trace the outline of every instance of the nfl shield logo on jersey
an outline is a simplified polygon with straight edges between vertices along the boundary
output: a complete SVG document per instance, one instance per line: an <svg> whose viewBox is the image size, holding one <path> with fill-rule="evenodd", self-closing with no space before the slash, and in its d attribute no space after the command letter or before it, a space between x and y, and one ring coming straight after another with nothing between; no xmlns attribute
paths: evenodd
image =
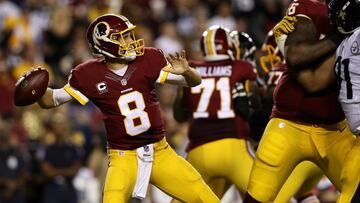
<svg viewBox="0 0 360 203"><path fill-rule="evenodd" d="M120 81L123 86L126 86L127 84L127 79L123 78L124 79L120 79L122 80Z"/></svg>
<svg viewBox="0 0 360 203"><path fill-rule="evenodd" d="M96 86L97 89L100 94L102 94L108 91L108 90L107 86L105 82L99 82L101 83L97 83Z"/></svg>

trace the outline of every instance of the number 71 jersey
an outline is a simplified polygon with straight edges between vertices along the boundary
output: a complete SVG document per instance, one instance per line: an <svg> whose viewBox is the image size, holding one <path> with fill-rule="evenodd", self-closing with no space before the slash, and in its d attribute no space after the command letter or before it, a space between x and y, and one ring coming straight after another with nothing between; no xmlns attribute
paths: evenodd
<svg viewBox="0 0 360 203"><path fill-rule="evenodd" d="M224 60L226 61L204 62L191 62L190 66L196 69L200 74L202 78L201 84L195 87L188 88L184 88L184 91L182 101L182 106L190 112L193 118L190 124L188 135L190 140L190 143L187 150L191 150L193 148L206 142L229 137L239 137L239 135L245 136L246 132L238 132L247 129L247 125L245 121L236 116L233 107L232 90L234 87L236 82L244 82L248 80L256 80L257 76L252 65L250 63L243 61L238 61Z"/></svg>
<svg viewBox="0 0 360 203"><path fill-rule="evenodd" d="M234 118L235 114L233 110L232 97L231 92L234 87L236 82L241 82L245 83L246 80L256 80L256 74L253 67L250 63L244 61L240 61L224 60L226 61L202 62L190 62L190 66L196 69L200 74L202 78L201 84L195 87L189 88L184 88L184 104L192 113L192 117L195 119L205 118L214 119L219 119Z"/></svg>
<svg viewBox="0 0 360 203"><path fill-rule="evenodd" d="M85 104L90 99L102 112L106 130L108 147L112 149L121 149L125 150L134 149L160 140L164 137L165 131L159 103L155 91L155 82L160 76L161 69L167 65L167 61L160 50L152 48L146 48L144 55L136 58L133 62L129 63L127 68L123 76L116 74L106 67L104 60L98 59L90 60L79 65L73 69L69 78L69 83L63 88L72 96L82 104Z"/></svg>

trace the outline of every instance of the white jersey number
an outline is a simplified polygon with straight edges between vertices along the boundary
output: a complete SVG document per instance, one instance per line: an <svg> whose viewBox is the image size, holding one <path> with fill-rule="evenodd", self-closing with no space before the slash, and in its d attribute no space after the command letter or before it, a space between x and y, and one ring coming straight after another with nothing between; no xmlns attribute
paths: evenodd
<svg viewBox="0 0 360 203"><path fill-rule="evenodd" d="M290 5L287 12L287 15L294 15L296 11L296 7L299 6L298 0L294 0Z"/></svg>
<svg viewBox="0 0 360 203"><path fill-rule="evenodd" d="M215 89L220 92L220 110L217 111L217 117L221 119L235 117L235 113L231 108L231 95L230 83L229 78L223 77L218 80L214 78L202 79L202 83L200 85L191 88L191 93L196 94L201 94L196 112L193 113L193 118L205 118L209 117L209 112L207 112L211 97Z"/></svg>
<svg viewBox="0 0 360 203"><path fill-rule="evenodd" d="M283 71L270 71L268 75L269 75L268 82L267 80L267 85L271 86L270 85L276 86L280 80L281 77L283 73Z"/></svg>
<svg viewBox="0 0 360 203"><path fill-rule="evenodd" d="M123 121L125 126L126 132L131 136L135 136L142 133L146 131L151 127L150 120L148 116L147 112L144 111L145 107L145 104L143 96L140 92L136 91L134 91L120 96L117 102L120 110L121 114L125 117ZM129 104L131 103L135 103L135 108L130 108ZM135 119L139 119L139 124L135 124Z"/></svg>

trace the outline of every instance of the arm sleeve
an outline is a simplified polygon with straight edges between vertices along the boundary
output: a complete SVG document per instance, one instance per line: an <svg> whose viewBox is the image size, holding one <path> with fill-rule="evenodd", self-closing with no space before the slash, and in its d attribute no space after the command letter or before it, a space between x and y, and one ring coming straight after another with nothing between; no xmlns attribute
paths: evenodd
<svg viewBox="0 0 360 203"><path fill-rule="evenodd" d="M81 104L84 105L88 103L89 99L80 91L78 90L81 90L79 81L77 76L77 72L73 70L70 75L68 80L68 84L66 84L63 88L64 90Z"/></svg>
<svg viewBox="0 0 360 203"><path fill-rule="evenodd" d="M161 71L159 76L156 82L162 84L166 83L169 84L173 84L183 86L188 86L188 85L184 76L180 75L178 75L163 71Z"/></svg>
<svg viewBox="0 0 360 203"><path fill-rule="evenodd" d="M68 93L63 89L65 88L60 88L62 89L54 89L53 92L53 101L56 107L57 106L58 106L69 101L73 99L73 97Z"/></svg>
<svg viewBox="0 0 360 203"><path fill-rule="evenodd" d="M88 103L89 99L83 94L79 91L70 86L70 84L66 84L68 85L65 85L63 89L70 95L80 103L80 104L85 105Z"/></svg>

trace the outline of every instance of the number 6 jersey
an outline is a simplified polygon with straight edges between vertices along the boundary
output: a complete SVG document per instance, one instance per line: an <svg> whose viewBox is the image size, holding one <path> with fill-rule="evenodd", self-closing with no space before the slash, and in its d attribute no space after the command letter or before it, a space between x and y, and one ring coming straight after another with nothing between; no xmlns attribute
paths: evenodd
<svg viewBox="0 0 360 203"><path fill-rule="evenodd" d="M274 98L274 106L271 117L284 119L298 122L316 124L333 124L339 122L344 119L344 114L341 108L341 106L337 99L337 88L335 84L325 90L311 94L307 93L304 89L296 80L286 68L274 91L273 100ZM317 29L319 40L323 34L324 36L331 31L330 20L329 22L327 5L323 2L310 0L294 0L289 7L287 14L291 16L296 16L305 17L311 19Z"/></svg>
<svg viewBox="0 0 360 203"><path fill-rule="evenodd" d="M134 61L129 63L126 72L121 76L113 72L107 68L103 59L95 59L82 63L72 70L68 83L64 88L71 96L84 105L90 100L101 110L103 117L107 134L107 143L109 148L114 149L121 149L125 150L134 149L147 144L156 142L160 140L164 137L165 132L159 104L155 91L155 82L160 76L161 69L167 65L167 61L160 50L152 48L146 48L143 56L137 57ZM167 75L164 75L160 83L165 81Z"/></svg>

